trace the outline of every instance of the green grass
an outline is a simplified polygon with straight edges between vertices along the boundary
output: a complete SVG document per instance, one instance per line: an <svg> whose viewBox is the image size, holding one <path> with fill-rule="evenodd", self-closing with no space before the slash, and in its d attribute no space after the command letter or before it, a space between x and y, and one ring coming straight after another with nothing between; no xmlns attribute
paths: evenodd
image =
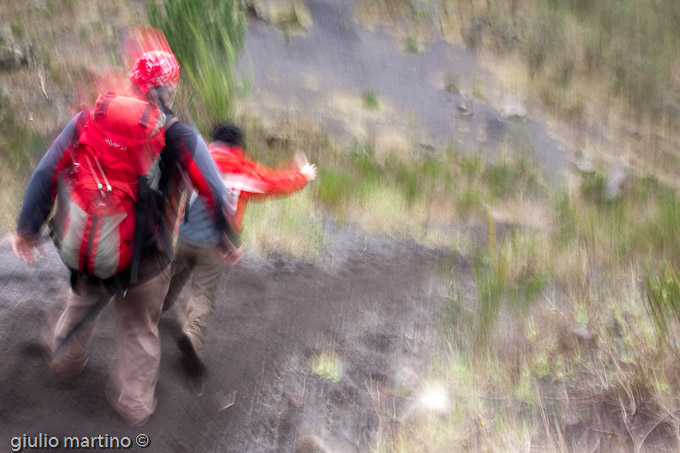
<svg viewBox="0 0 680 453"><path fill-rule="evenodd" d="M677 275L674 270L664 262L658 272L648 270L646 278L646 286L645 291L651 316L662 331L666 332L673 318L680 320L680 282Z"/></svg>
<svg viewBox="0 0 680 453"><path fill-rule="evenodd" d="M379 103L377 94L373 91L369 90L365 90L362 94L362 103L364 108L368 110L375 111L380 109L380 105Z"/></svg>
<svg viewBox="0 0 680 453"><path fill-rule="evenodd" d="M408 36L405 40L404 47L407 53L414 54L416 55L420 53L418 42L414 37L410 36Z"/></svg>
<svg viewBox="0 0 680 453"><path fill-rule="evenodd" d="M250 202L243 220L242 240L252 250L263 256L271 252L275 252L304 259L312 259L319 253L325 242L325 238L322 223L322 216L310 188L308 187L301 192L284 197L278 197L266 200Z"/></svg>
<svg viewBox="0 0 680 453"><path fill-rule="evenodd" d="M309 365L312 373L322 378L330 380L334 382L338 382L342 379L343 371L342 363L337 354L333 350L328 352L323 352L312 357L309 361Z"/></svg>
<svg viewBox="0 0 680 453"><path fill-rule="evenodd" d="M678 369L674 344L680 324L680 289L677 274L680 245L673 232L680 222L680 200L674 191L651 179L634 179L616 200L605 199L606 179L598 173L585 175L575 189L549 188L529 158L519 158L483 164L479 158L452 154L416 163L391 156L387 162L375 162L372 153L350 153L350 162L344 164L345 177L372 180L368 200L353 185L343 195L348 217L370 215L383 221L362 222L377 230L423 238L422 226L413 225L411 218L427 201L432 187L455 181L464 187L450 187L458 203L456 222L465 221L465 211L477 209L476 226L482 218L488 226L486 240L465 254L470 266L468 275L452 272L454 281L449 298L449 326L444 326L445 358L435 369L448 373L449 391L455 397L453 415L434 420L415 419L396 432L381 434L383 448L407 451L436 451L445 439L471 443L463 451L505 451L508 445L542 444L559 451L567 441L554 431L564 404L569 404L586 425L594 422L591 407L608 401L612 392L643 392L647 410L663 415L662 399L680 392L672 377ZM512 227L501 231L489 212L520 199L544 207L546 219L541 228ZM459 369L460 359L467 361L468 378L446 367ZM469 277L474 282L473 291L460 291ZM386 436L393 439L391 447L384 446Z"/></svg>
<svg viewBox="0 0 680 453"><path fill-rule="evenodd" d="M450 0L444 3L452 6L451 11L464 11L466 15L462 20L467 24L485 20L490 26L481 30L482 39L499 52L519 51L523 56L530 76L540 81L539 85L558 87L569 91L578 78L588 81L594 77L608 85L607 96L620 96L638 112L656 114L664 110L664 94L672 87L671 70L678 61L677 49L680 33L676 24L680 14L680 5L672 0L663 0L641 3L635 0L587 2L541 0L537 2L521 1L513 2L513 9L494 1L477 8L462 4L462 0ZM556 107L571 110L572 116L579 107L552 100ZM508 33L513 37L507 40Z"/></svg>
<svg viewBox="0 0 680 453"><path fill-rule="evenodd" d="M545 192L543 184L534 164L528 154L523 153L518 156L514 156L510 159L504 159L487 167L483 175L484 180L494 198L500 199L511 198L521 194L534 195L539 195Z"/></svg>
<svg viewBox="0 0 680 453"><path fill-rule="evenodd" d="M11 173L16 174L20 174L25 173L35 162L35 158L45 151L48 144L45 135L35 132L31 132L23 125L18 123L15 119L14 113L6 109L2 115L2 122L0 126L2 133L0 140L0 155Z"/></svg>
<svg viewBox="0 0 680 453"><path fill-rule="evenodd" d="M0 175L0 221L0 232L14 227L21 204L23 193L31 171L35 167L49 145L49 134L34 132L18 120L12 108L8 105L0 105L0 158L5 165Z"/></svg>
<svg viewBox="0 0 680 453"><path fill-rule="evenodd" d="M210 0L202 2L196 2L189 0L163 0L163 10L154 2L149 9L149 22L163 30L173 51L180 62L182 79L189 82L189 87L182 87L189 99L183 101L188 104L189 113L202 131L207 132L215 123L233 117L237 102L249 91L249 81L243 74L239 74L236 68L239 57L244 47L246 34L244 13L235 8L233 0Z"/></svg>

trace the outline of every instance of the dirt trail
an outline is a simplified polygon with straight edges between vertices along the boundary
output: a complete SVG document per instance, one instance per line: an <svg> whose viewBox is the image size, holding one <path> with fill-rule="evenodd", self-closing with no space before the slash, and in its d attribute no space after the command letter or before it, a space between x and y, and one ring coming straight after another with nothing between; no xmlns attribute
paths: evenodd
<svg viewBox="0 0 680 453"><path fill-rule="evenodd" d="M159 402L156 413L143 428L128 428L113 414L104 399L109 363L115 351L115 329L111 312L107 308L93 339L91 358L82 376L69 388L60 388L47 369L39 348L45 320L57 315L67 290L65 270L52 250L36 269L23 265L12 256L6 239L0 245L0 288L0 350L4 351L0 369L0 444L5 452L12 437L21 435L76 436L135 436L140 432L150 436L153 451L233 451L246 452L291 451L312 439L335 451L366 451L382 417L398 416L410 402L409 388L396 393L403 371L412 376L426 372L436 338L431 336L446 295L446 268L451 269L446 254L401 241L343 234L333 241L313 264L273 256L263 260L249 254L239 266L229 269L221 285L217 312L211 323L207 356L209 375L204 395L197 397L183 374L174 340L179 330L177 310L164 315L160 324L163 352L157 394ZM316 354L333 349L343 363L342 377L337 383L311 373L309 359ZM235 403L222 411L220 407L235 391Z"/></svg>

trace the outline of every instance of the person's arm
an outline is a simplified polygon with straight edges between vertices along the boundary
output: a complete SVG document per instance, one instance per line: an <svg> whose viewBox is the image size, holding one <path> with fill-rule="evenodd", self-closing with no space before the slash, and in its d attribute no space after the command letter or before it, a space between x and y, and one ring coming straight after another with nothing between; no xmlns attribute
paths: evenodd
<svg viewBox="0 0 680 453"><path fill-rule="evenodd" d="M216 166L208 151L207 146L197 131L178 121L166 131L166 142L171 142L176 147L181 165L185 169L194 188L204 201L206 206L212 213L215 228L219 231L224 231L232 244L238 248L239 240L232 228L229 219L235 213L230 211L226 199L226 191Z"/></svg>
<svg viewBox="0 0 680 453"><path fill-rule="evenodd" d="M260 198L272 196L289 194L301 190L306 186L307 182L316 178L316 166L308 163L305 158L300 158L296 156L296 164L299 168L292 170L277 170L250 160L244 157L241 157L240 168L236 170L236 174L231 176L234 179L242 178L244 181L239 188L241 192L251 198ZM230 178L229 174L222 178ZM245 183L250 180L250 184Z"/></svg>
<svg viewBox="0 0 680 453"><path fill-rule="evenodd" d="M67 151L76 139L77 129L76 125L79 115L76 115L60 133L41 160L29 181L17 222L16 232L12 241L12 248L16 256L26 263L31 264L36 261L34 246L42 250L39 239L42 227L50 213L55 200L58 173L66 167L68 159Z"/></svg>

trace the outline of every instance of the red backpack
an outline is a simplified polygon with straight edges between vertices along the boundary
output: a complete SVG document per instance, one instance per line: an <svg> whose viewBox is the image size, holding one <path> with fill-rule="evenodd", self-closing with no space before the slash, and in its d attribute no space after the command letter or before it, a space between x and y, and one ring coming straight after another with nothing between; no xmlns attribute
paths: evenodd
<svg viewBox="0 0 680 453"><path fill-rule="evenodd" d="M158 163L165 140L166 117L155 105L136 98L108 93L99 97L94 108L82 112L77 124L77 140L67 152L68 167L60 173L57 195L57 213L51 221L52 235L62 260L72 270L107 280L125 269L131 268L130 282L136 282L139 259L143 242L158 232L160 223L156 219L149 220L150 212L154 210L153 187L158 181Z"/></svg>

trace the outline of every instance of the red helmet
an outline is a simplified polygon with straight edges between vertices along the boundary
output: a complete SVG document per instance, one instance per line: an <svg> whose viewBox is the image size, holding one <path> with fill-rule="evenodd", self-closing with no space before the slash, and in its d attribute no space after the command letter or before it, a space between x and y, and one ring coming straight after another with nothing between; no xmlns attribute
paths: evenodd
<svg viewBox="0 0 680 453"><path fill-rule="evenodd" d="M177 87L179 76L179 65L174 55L170 52L155 50L145 52L137 59L133 66L130 76L130 80L138 85L143 94L147 92L153 87L163 86L166 87Z"/></svg>

